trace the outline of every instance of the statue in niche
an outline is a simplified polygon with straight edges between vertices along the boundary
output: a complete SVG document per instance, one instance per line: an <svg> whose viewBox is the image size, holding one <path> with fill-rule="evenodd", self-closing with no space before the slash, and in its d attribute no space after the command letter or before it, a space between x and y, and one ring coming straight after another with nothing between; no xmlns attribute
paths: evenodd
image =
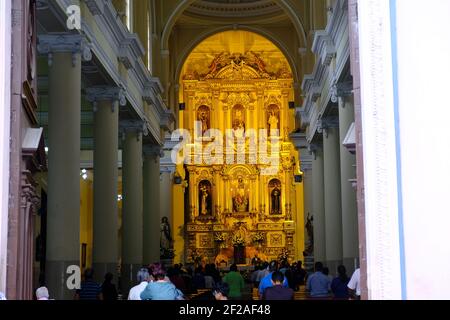
<svg viewBox="0 0 450 320"><path fill-rule="evenodd" d="M268 120L269 128L270 132L269 130L270 135L274 134L276 131L274 130L278 130L278 120L277 116L276 116L274 111L270 111L270 115Z"/></svg>
<svg viewBox="0 0 450 320"><path fill-rule="evenodd" d="M248 212L248 207L249 203L248 198L246 194L245 186L244 182L242 178L239 178L235 196L233 198L233 211L236 212Z"/></svg>
<svg viewBox="0 0 450 320"><path fill-rule="evenodd" d="M202 181L199 186L199 201L200 215L202 216L206 216L211 215L211 184L207 181Z"/></svg>
<svg viewBox="0 0 450 320"><path fill-rule="evenodd" d="M202 134L206 134L205 133L209 128L209 108L205 106L201 106L200 108L199 106L197 119L200 123L201 121L201 130Z"/></svg>
<svg viewBox="0 0 450 320"><path fill-rule="evenodd" d="M243 110L242 106L235 106L233 109L234 113L233 120L233 129L236 131L245 131L245 124Z"/></svg>
<svg viewBox="0 0 450 320"><path fill-rule="evenodd" d="M161 220L160 229L160 257L163 258L173 258L172 241L172 240L169 221L167 217L163 217Z"/></svg>
<svg viewBox="0 0 450 320"><path fill-rule="evenodd" d="M282 213L281 194L281 184L279 180L278 179L274 179L270 181L269 185L270 205L270 214L280 214Z"/></svg>
<svg viewBox="0 0 450 320"><path fill-rule="evenodd" d="M271 211L272 214L281 214L281 204L280 202L281 192L277 187L273 189L271 193L272 206Z"/></svg>

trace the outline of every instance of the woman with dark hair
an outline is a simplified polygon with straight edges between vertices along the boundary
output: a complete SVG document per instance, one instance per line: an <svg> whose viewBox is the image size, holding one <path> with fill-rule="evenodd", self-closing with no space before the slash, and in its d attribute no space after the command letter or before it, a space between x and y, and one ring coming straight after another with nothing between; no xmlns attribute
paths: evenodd
<svg viewBox="0 0 450 320"><path fill-rule="evenodd" d="M153 278L153 281L149 283L145 289L140 296L142 300L183 300L183 293L174 286L166 276L166 272L163 266L159 263L155 263L150 266L150 271Z"/></svg>
<svg viewBox="0 0 450 320"><path fill-rule="evenodd" d="M118 295L117 292L116 287L112 282L113 278L113 274L109 272L105 274L104 281L102 285L102 289L103 299L106 300L117 300Z"/></svg>
<svg viewBox="0 0 450 320"><path fill-rule="evenodd" d="M349 278L346 273L346 269L345 266L341 265L339 266L338 267L338 277L334 278L331 284L331 291L333 292L334 298L335 299L348 299L349 297L347 286L348 282L349 282Z"/></svg>

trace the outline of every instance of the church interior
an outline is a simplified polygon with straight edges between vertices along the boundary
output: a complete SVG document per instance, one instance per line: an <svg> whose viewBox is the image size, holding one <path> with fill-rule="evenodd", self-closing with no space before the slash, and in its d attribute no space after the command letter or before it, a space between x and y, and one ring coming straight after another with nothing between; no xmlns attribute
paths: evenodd
<svg viewBox="0 0 450 320"><path fill-rule="evenodd" d="M45 285L55 299L73 299L73 291L66 283L70 266L95 270L95 279L100 282L106 273L112 273L124 297L136 282L136 273L144 266L159 262L167 266L179 265L196 267L213 264L221 271L236 263L241 271L253 270L255 262L284 261L290 265L302 260L305 271L314 272L314 262L322 262L335 277L339 265L344 265L349 275L361 267L362 298L370 298L373 278L370 243L387 243L375 239L366 222L386 226L394 220L370 220L370 201L364 201L372 189L365 186L372 181L362 151L362 124L361 97L368 93L360 89L364 74L360 69L358 33L357 0L7 0L0 8L1 14L10 10L21 13L14 16L21 23L10 23L11 45L3 48L11 51L11 98L10 146L8 168L9 190L0 204L9 208L1 219L0 291L7 293L9 299L32 299L37 286Z"/></svg>

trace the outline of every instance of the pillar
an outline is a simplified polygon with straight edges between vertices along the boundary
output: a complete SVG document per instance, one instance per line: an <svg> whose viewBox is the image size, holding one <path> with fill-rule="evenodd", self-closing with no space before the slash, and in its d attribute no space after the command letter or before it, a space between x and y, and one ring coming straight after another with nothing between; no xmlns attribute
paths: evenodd
<svg viewBox="0 0 450 320"><path fill-rule="evenodd" d="M342 234L343 256L343 262L349 274L353 271L357 263L359 255L358 224L356 191L352 186L349 180L356 178L356 173L355 166L356 162L355 155L351 154L342 144L345 137L351 124L354 120L354 109L351 97L339 98L339 118L340 140L341 185L342 219Z"/></svg>
<svg viewBox="0 0 450 320"><path fill-rule="evenodd" d="M324 127L323 138L324 175L324 194L325 216L326 259L326 263L330 270L330 274L336 274L337 267L342 261L342 231L341 200L340 159L339 136L339 129L333 120L322 120L322 123L327 122Z"/></svg>
<svg viewBox="0 0 450 320"><path fill-rule="evenodd" d="M122 193L123 197L122 220L122 257L121 282L123 293L126 294L133 285L137 282L136 275L138 270L142 267L143 255L143 188L142 147L142 139L141 132L136 130L132 130L124 133L125 138L123 142L122 157ZM124 128L126 130L131 128Z"/></svg>
<svg viewBox="0 0 450 320"><path fill-rule="evenodd" d="M160 208L160 172L159 151L159 147L147 145L144 148L143 184L144 199L143 203L144 207L143 222L143 263L148 264L160 261Z"/></svg>
<svg viewBox="0 0 450 320"><path fill-rule="evenodd" d="M40 36L38 49L41 53L48 53L49 73L49 115L48 138L48 195L46 265L46 284L52 296L57 299L72 299L75 293L66 286L67 267L71 265L80 266L80 150L81 84L81 52L85 50L84 41L81 36L73 35ZM90 54L88 50L83 57L90 58Z"/></svg>
<svg viewBox="0 0 450 320"><path fill-rule="evenodd" d="M114 87L96 87L87 89L88 100L93 102L94 108L94 200L93 235L93 260L94 276L97 281L101 281L105 273L110 272L116 277L117 273L119 245L118 240L118 149L118 104L125 105L126 102L121 89Z"/></svg>
<svg viewBox="0 0 450 320"><path fill-rule="evenodd" d="M324 169L323 152L321 146L314 145L312 165L312 195L313 201L312 205L313 209L312 215L313 219L314 251L314 260L316 261L324 262L326 258L325 233L325 217L324 194Z"/></svg>

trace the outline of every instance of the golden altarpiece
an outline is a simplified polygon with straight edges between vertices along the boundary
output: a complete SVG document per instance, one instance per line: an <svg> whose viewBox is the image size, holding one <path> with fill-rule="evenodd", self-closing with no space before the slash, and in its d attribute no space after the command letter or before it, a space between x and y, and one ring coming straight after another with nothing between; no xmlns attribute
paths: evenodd
<svg viewBox="0 0 450 320"><path fill-rule="evenodd" d="M289 66L285 62L277 71L267 72L265 63L258 54L252 52L233 54L225 52L215 56L207 73L185 72L182 76L182 93L186 108L180 112L181 123L193 138L190 144L191 162L183 164L188 184L189 201L186 227L185 252L188 263L201 258L204 262L228 265L232 263L249 264L255 255L264 260L278 259L282 255L287 255L291 259L295 258L296 249L295 232L303 232L303 221L296 221L302 202L296 201L294 175L298 169L297 153L288 138L288 134L293 128L293 117L290 113L289 103L293 95L293 80ZM216 152L215 162L205 152L206 146L222 138L223 154L221 161ZM235 144L228 148L225 141L227 132L231 135ZM220 136L213 135L210 129L216 129Z"/></svg>

